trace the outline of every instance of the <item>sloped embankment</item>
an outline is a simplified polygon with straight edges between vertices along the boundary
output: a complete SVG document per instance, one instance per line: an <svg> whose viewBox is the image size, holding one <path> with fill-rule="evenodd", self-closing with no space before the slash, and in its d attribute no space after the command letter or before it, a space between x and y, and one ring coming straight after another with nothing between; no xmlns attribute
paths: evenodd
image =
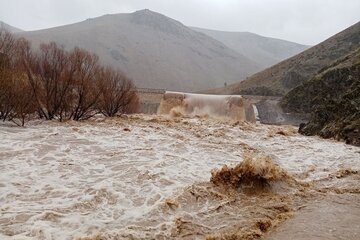
<svg viewBox="0 0 360 240"><path fill-rule="evenodd" d="M285 60L271 67L257 73L238 83L227 85L229 86L219 89L208 91L213 93L251 95L255 95L282 96L303 83L333 62L341 59L360 47L360 21L352 26L333 36L323 42L318 44L295 56Z"/></svg>
<svg viewBox="0 0 360 240"><path fill-rule="evenodd" d="M348 144L360 145L360 49L358 49L346 57L327 68L303 84L289 92L282 100L282 106L288 111L302 113L311 113L311 118L309 122L300 126L299 132L305 135L319 135L325 138L335 138L339 140L345 140Z"/></svg>

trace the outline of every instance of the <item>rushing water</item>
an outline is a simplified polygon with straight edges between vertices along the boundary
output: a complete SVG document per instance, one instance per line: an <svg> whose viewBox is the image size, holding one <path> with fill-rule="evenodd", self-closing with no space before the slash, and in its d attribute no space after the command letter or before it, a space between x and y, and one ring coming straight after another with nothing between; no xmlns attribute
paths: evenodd
<svg viewBox="0 0 360 240"><path fill-rule="evenodd" d="M159 116L134 115L130 117L104 120L100 119L80 123L32 122L24 129L5 124L0 126L0 239L68 239L87 236L101 236L105 239L146 238L184 238L225 237L238 236L250 239L259 237L285 222L295 221L297 215L325 197L330 207L333 199L350 197L358 199L359 191L360 149L340 142L298 135L295 128L287 126L282 127L195 118L182 118L170 119ZM291 177L293 181L277 181L269 183L266 188L250 191L215 185L209 182L212 168L220 168L225 164L235 167L248 153L270 157L274 163ZM349 205L346 209L355 211L356 207Z"/></svg>

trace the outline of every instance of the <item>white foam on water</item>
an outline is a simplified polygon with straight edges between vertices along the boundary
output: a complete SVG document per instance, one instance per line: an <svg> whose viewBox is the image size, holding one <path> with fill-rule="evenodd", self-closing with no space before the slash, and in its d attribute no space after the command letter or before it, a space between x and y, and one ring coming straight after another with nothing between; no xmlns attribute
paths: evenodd
<svg viewBox="0 0 360 240"><path fill-rule="evenodd" d="M253 111L253 109L242 96L238 95L220 95L198 94L189 93L173 92L167 91L163 96L158 111L159 114L165 114L194 117L195 116L205 116L217 118L224 118L236 120L241 121L254 121L251 116L247 120L246 111ZM255 115L250 113L249 113L249 115Z"/></svg>
<svg viewBox="0 0 360 240"><path fill-rule="evenodd" d="M295 175L314 169L306 176L307 180L317 179L343 168L350 168L360 170L359 148L330 140L324 140L317 137L307 137L296 134L285 136L277 134L269 138L269 132L279 127L260 125L245 127L210 120L194 119L183 119L178 123L160 120L155 116L151 117L139 115L137 120L115 119L98 122L93 121L74 123L45 122L41 124L30 123L25 129L4 124L0 126L0 238L5 239L11 236L15 239L71 239L75 236L89 235L99 231L119 229L139 220L181 189L197 182L209 181L211 169L220 167L224 164L235 165L240 161L244 151L243 144L259 149L272 157L283 168Z"/></svg>

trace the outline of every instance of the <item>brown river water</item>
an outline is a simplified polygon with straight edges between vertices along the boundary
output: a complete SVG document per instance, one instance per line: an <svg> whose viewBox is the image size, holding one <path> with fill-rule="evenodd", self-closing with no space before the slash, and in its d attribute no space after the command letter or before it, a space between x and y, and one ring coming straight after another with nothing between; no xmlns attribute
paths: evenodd
<svg viewBox="0 0 360 240"><path fill-rule="evenodd" d="M94 120L81 122L31 122L24 128L15 127L8 123L0 124L0 239L195 239L360 239L360 148L331 140L299 135L293 126L275 126L193 117L168 118L163 116L133 115L119 118L107 119L98 118Z"/></svg>

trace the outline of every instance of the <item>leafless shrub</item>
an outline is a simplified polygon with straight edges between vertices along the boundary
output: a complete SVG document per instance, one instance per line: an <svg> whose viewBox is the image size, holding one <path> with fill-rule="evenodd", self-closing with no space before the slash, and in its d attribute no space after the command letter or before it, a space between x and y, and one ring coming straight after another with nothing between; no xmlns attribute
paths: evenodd
<svg viewBox="0 0 360 240"><path fill-rule="evenodd" d="M9 53L11 50L14 43L14 39L9 33L2 30L0 32L0 119L5 120L10 112L11 112L11 108L8 103L9 96L9 89L11 85L8 79L11 78L10 63Z"/></svg>
<svg viewBox="0 0 360 240"><path fill-rule="evenodd" d="M72 111L71 109L70 118L74 120L78 120L87 119L91 117L96 114L95 107L99 99L100 93L100 85L99 80L97 77L97 73L100 67L98 63L98 57L82 49L76 48L70 53L70 58L71 64L75 69L74 76L74 81L71 105Z"/></svg>
<svg viewBox="0 0 360 240"><path fill-rule="evenodd" d="M25 119L34 111L33 96L30 86L25 80L24 75L19 66L20 62L20 55L18 50L21 42L17 40L8 32L0 31L0 119L13 121L17 124L23 126L25 123ZM15 121L15 119L20 119L20 121Z"/></svg>
<svg viewBox="0 0 360 240"><path fill-rule="evenodd" d="M10 33L0 32L0 119L13 121L19 125L24 125L26 119L35 113L40 117L48 120L55 119L61 120L65 119L80 120L87 119L98 113L102 113L106 116L114 116L119 113L130 113L136 111L138 104L138 98L133 82L120 72L116 71L109 67L105 68L100 65L97 56L79 48L72 49L69 53L53 42L46 44L41 44L39 51L35 52L31 49L31 43L25 39L15 39Z"/></svg>
<svg viewBox="0 0 360 240"><path fill-rule="evenodd" d="M0 76L0 119L4 121L5 121L13 110L14 108L13 103L13 99L16 97L12 88L12 73L10 69L9 68L5 68L1 65Z"/></svg>
<svg viewBox="0 0 360 240"><path fill-rule="evenodd" d="M20 77L16 78L13 84L12 90L14 95L13 101L13 110L8 117L8 120L12 121L18 125L20 126L24 126L25 122L25 120L31 116L34 113L36 109L36 105L34 101L33 100L34 98L31 86L29 84L24 78Z"/></svg>
<svg viewBox="0 0 360 240"><path fill-rule="evenodd" d="M132 90L128 92L126 99L126 104L123 109L123 113L129 114L138 112L139 106L139 98L136 89L132 89Z"/></svg>
<svg viewBox="0 0 360 240"><path fill-rule="evenodd" d="M16 51L16 40L12 34L6 30L0 29L0 53L1 53L11 58L11 56L13 56Z"/></svg>
<svg viewBox="0 0 360 240"><path fill-rule="evenodd" d="M100 89L101 93L99 101L98 106L99 111L105 116L112 117L119 113L129 113L133 112L137 110L138 101L136 93L132 81L119 71L115 71L111 68L103 68L100 72L99 76L100 82Z"/></svg>
<svg viewBox="0 0 360 240"><path fill-rule="evenodd" d="M47 119L51 119L58 118L62 119L66 101L73 79L72 74L73 76L75 70L70 66L67 52L63 48L59 47L53 42L48 44L41 44L39 53L33 57L32 57L30 52L23 57L25 61L24 67L27 69L27 74L29 82L34 92L34 96L38 105L39 115ZM21 52L26 53L26 50Z"/></svg>

